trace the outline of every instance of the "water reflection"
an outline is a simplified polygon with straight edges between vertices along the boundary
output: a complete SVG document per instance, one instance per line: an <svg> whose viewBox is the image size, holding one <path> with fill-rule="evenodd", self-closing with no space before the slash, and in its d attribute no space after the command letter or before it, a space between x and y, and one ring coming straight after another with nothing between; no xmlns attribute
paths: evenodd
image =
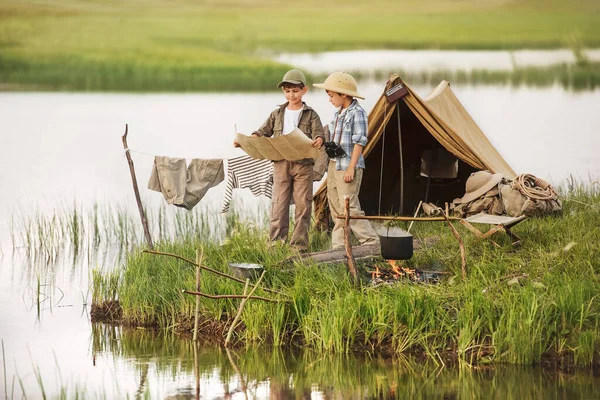
<svg viewBox="0 0 600 400"><path fill-rule="evenodd" d="M20 132L5 136L0 151L0 167L4 172L0 181L0 336L4 343L5 371L9 384L21 381L29 398L40 392L34 371L40 371L48 393L59 393L64 382L55 381L57 359L62 375L82 384L91 393L103 392L110 399L113 393L158 393L162 396L195 396L198 375L203 398L243 397L243 386L250 397L380 397L417 395L421 397L470 397L490 395L496 386L502 396L513 397L510 384L524 397L600 397L594 376L587 374L571 375L532 369L499 368L495 371L425 368L415 361L322 355L238 349L228 356L223 350L206 345L196 350L198 362L194 362L194 348L191 343L139 330L123 330L114 327L92 328L88 314L90 269L118 266L122 257L142 236L121 141L125 121L130 123L130 143L141 187L149 177L153 154L205 158L238 156L240 151L231 147L234 122L245 133L262 124L266 112L282 101L280 94L236 94L138 95L38 93L0 93L0 109L3 132ZM519 173L531 173L560 184L571 174L586 182L600 178L600 136L595 133L600 121L600 91L573 94L556 87L541 90L453 85L454 91L509 164ZM206 208L199 207L192 212L163 206L160 194L146 194L143 199L148 209L154 237L158 240L176 236L204 235L227 228L227 216L218 214L225 186L212 189L204 200ZM334 112L323 93L310 92L306 99L326 121ZM368 111L383 90L383 82L360 82L368 98L363 104ZM240 196L245 211L263 216L269 202ZM414 87L424 97L433 87Z"/></svg>
<svg viewBox="0 0 600 400"><path fill-rule="evenodd" d="M248 348L228 350L209 343L201 343L196 347L191 340L178 339L151 331L111 327L99 324L92 329L92 349L97 358L109 353L115 357L115 363L135 363L138 380L137 393L145 393L148 389L153 396L177 399L209 398L331 399L436 398L483 398L506 399L541 398L598 398L600 394L600 380L590 372L564 372L557 369L506 366L470 368L458 366L449 367L429 362L425 363L409 357L390 360L379 356L318 354L310 351ZM181 383L172 385L175 379Z"/></svg>

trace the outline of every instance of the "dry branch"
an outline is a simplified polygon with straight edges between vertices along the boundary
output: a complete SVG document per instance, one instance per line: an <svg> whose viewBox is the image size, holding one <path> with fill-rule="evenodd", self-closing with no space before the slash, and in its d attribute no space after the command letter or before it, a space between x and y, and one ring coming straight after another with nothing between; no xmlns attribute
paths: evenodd
<svg viewBox="0 0 600 400"><path fill-rule="evenodd" d="M183 293L194 295L207 298L214 299L242 299L248 296L242 295L210 295L205 293L185 290L182 290ZM258 296L252 296L251 299L261 300L267 302L277 303L282 301Z"/></svg>
<svg viewBox="0 0 600 400"><path fill-rule="evenodd" d="M446 221L444 220L458 221L461 219L457 217L449 217L445 218L444 216L440 217L421 217L399 216L356 216L350 216L349 219L361 219L383 221L421 221L425 222L430 221ZM341 219L345 219L345 215L340 215L336 218Z"/></svg>
<svg viewBox="0 0 600 400"><path fill-rule="evenodd" d="M200 251L196 248L196 263L197 261L196 269L196 291L200 293L201 287L200 282L201 268L202 260L203 262L204 250L202 246ZM193 337L193 341L197 341L197 337L199 318L199 314L200 298L196 297L195 311L194 328Z"/></svg>
<svg viewBox="0 0 600 400"><path fill-rule="evenodd" d="M144 253L168 256L176 258L195 266L199 265L196 262L181 256L175 254L157 251L151 250L143 250ZM205 266L200 266L203 269L211 272L215 274L241 283L245 283L245 281L232 276L227 274ZM275 294L281 294L280 292L270 289L264 288L263 286L262 290Z"/></svg>
<svg viewBox="0 0 600 400"><path fill-rule="evenodd" d="M133 162L130 153L127 142L128 129L128 125L126 123L125 132L122 137L122 141L129 167L135 196L142 223L147 244L150 249L153 249L153 244L149 229L147 220L142 204Z"/></svg>
<svg viewBox="0 0 600 400"><path fill-rule="evenodd" d="M465 250L464 243L460 235L456 229L452 224L446 214L444 214L444 217L446 217L446 221L448 224L454 236L455 236L459 243L461 258L461 264L462 278L466 280L466 254Z"/></svg>
<svg viewBox="0 0 600 400"><path fill-rule="evenodd" d="M247 301L250 299L262 280L265 274L264 270L254 287L250 292L247 297L242 300L238 309L238 311L233 321L226 338L224 345L227 347L229 343L234 329L239 319ZM244 295L245 295L248 287L249 279L246 282L244 290Z"/></svg>

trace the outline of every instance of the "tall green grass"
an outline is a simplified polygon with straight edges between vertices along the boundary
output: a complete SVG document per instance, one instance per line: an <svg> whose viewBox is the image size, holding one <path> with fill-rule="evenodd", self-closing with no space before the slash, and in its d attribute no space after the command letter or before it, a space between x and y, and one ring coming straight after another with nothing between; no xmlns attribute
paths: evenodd
<svg viewBox="0 0 600 400"><path fill-rule="evenodd" d="M600 307L597 295L600 288L600 188L596 183L585 186L571 182L563 190L564 207L562 215L528 219L514 229L524 240L520 248L512 247L507 237L498 237L501 248L495 248L459 227L466 245L468 276L464 282L460 277L461 263L457 242L443 223L417 223L412 229L417 238L437 236L441 239L435 245L419 250L406 265L426 270L443 269L450 274L441 284L416 284L405 280L394 285L370 286L364 262L359 264L363 283L359 288L352 286L345 264L319 265L288 260L293 253L287 246L267 248L267 232L262 226L233 221L222 244L196 237L161 242L158 249L193 259L197 248L204 246L205 265L229 273L228 262L247 262L263 264L267 270L265 284L281 292L279 304L250 301L241 316L242 327L236 331L235 340L241 346L302 344L323 353L347 353L357 351L388 354L420 354L439 364L456 361L466 365L489 363L534 364L548 361L587 366L598 364ZM195 288L195 268L179 260L132 251L119 271L120 279L95 278L95 303L117 299L122 307L122 323L135 325L153 325L172 331L191 332L195 299L180 291ZM219 340L239 306L239 300L200 298L205 333ZM202 272L202 291L211 294L241 294L242 284ZM312 232L311 250L328 248L328 236ZM112 294L103 299L109 280ZM274 295L258 290L257 295L269 297Z"/></svg>
<svg viewBox="0 0 600 400"><path fill-rule="evenodd" d="M393 2L378 0L367 2L351 0L342 3L311 0L280 6L264 0L248 2L179 1L175 4L163 0L116 2L74 0L46 2L27 2L8 0L0 3L0 86L6 90L170 91L224 91L272 90L289 66L274 63L269 57L276 52L311 52L358 49L506 49L571 47L575 37L579 47L600 47L600 10L597 2L587 1L529 0L517 2L483 2L475 0L418 2L414 1ZM523 76L534 83L538 72L547 77L542 81L570 79L562 67L520 71L520 80ZM597 83L597 63L576 70L578 82L591 76ZM473 80L488 82L498 78L479 73L473 75ZM332 23L331 15L336 15L340 23Z"/></svg>

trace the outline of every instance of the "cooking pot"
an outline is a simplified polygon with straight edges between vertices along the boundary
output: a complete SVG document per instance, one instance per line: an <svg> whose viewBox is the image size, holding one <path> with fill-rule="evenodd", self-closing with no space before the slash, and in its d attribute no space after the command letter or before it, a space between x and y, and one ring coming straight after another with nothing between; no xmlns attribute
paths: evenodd
<svg viewBox="0 0 600 400"><path fill-rule="evenodd" d="M405 260L410 259L413 255L413 237L409 232L397 227L387 227L379 225L374 228L380 238L381 248L381 256L386 259L397 260Z"/></svg>

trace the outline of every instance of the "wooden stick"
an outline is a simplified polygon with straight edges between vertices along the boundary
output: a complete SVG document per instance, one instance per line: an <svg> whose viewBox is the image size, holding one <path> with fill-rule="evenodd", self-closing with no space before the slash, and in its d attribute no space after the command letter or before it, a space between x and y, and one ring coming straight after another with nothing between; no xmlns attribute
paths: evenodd
<svg viewBox="0 0 600 400"><path fill-rule="evenodd" d="M457 239L459 243L460 252L461 256L461 264L462 278L466 280L466 254L465 250L464 243L458 232L455 227L451 223L449 218L444 213L444 217L446 217L446 221L448 224L452 232Z"/></svg>
<svg viewBox="0 0 600 400"><path fill-rule="evenodd" d="M467 221L464 219L460 219L460 223L476 235L477 238L481 238L484 234L481 232ZM500 245L493 240L489 239L490 241L495 247L500 248Z"/></svg>
<svg viewBox="0 0 600 400"><path fill-rule="evenodd" d="M351 216L348 218L353 219L380 220L387 221L417 221L415 222L424 221L424 222L431 221L443 221L447 220L444 216L440 217L421 217L399 216L360 216ZM448 220L454 221L458 221L462 218L454 217L448 217ZM340 215L336 218L341 219L345 219L345 215Z"/></svg>
<svg viewBox="0 0 600 400"><path fill-rule="evenodd" d="M204 250L202 245L200 251L196 248L196 260L197 264L196 269L196 292L200 292L201 288L200 279L201 269L201 265L203 260L203 256ZM200 296L196 296L195 313L194 327L193 338L193 342L197 341L198 326L199 320L199 316Z"/></svg>
<svg viewBox="0 0 600 400"><path fill-rule="evenodd" d="M182 293L213 299L242 299L246 298L246 295L210 295L205 293L186 290L182 290ZM259 296L252 296L252 299L260 300L268 302L277 303L282 302L282 301Z"/></svg>
<svg viewBox="0 0 600 400"><path fill-rule="evenodd" d="M419 212L421 206L423 202L424 201L420 201L416 210L413 218L416 218ZM411 232L410 231L413 225L413 223L416 221L412 220L407 230L407 232Z"/></svg>
<svg viewBox="0 0 600 400"><path fill-rule="evenodd" d="M399 151L400 175L400 205L399 214L402 215L404 214L404 173L403 152L402 137L401 124L400 111L401 113L400 106L400 100L398 100L396 104L397 119L398 129Z"/></svg>
<svg viewBox="0 0 600 400"><path fill-rule="evenodd" d="M147 244L150 249L153 249L153 244L149 229L147 220L142 204L139 192L138 185L133 162L130 153L127 142L128 129L128 125L126 123L125 132L122 137L122 141L129 167L134 191L136 200L142 223Z"/></svg>
<svg viewBox="0 0 600 400"><path fill-rule="evenodd" d="M352 252L352 248L350 232L350 207L349 203L350 201L349 197L345 197L345 212L344 233L344 237L346 254L348 266L349 270L353 277L354 283L355 285L358 284L358 277L354 258Z"/></svg>
<svg viewBox="0 0 600 400"><path fill-rule="evenodd" d="M245 288L244 286L243 296L244 298L240 304L240 305L228 332L225 342L225 347L227 347L231 337L234 328L241 314L242 304L244 304L245 306L246 295L249 284L249 278L247 278L245 282ZM264 274L264 270L262 275L261 273L261 279Z"/></svg>
<svg viewBox="0 0 600 400"><path fill-rule="evenodd" d="M244 307L248 299L252 297L252 295L259 285L265 275L265 271L263 271L259 279L252 290L250 292L247 297L242 300L239 307L238 311L230 328L224 344L227 347L229 343L234 329L240 317ZM249 279L247 279L244 291L244 295L246 294L249 282Z"/></svg>
<svg viewBox="0 0 600 400"><path fill-rule="evenodd" d="M176 258L186 262L197 267L197 263L191 260L181 256L174 254L170 253L151 250L143 250L144 253L168 256ZM239 279L227 274L205 266L199 266L203 269L211 272L215 274L241 283L245 283L245 281ZM260 288L265 291L276 294L282 294L282 293L271 289L265 288Z"/></svg>

